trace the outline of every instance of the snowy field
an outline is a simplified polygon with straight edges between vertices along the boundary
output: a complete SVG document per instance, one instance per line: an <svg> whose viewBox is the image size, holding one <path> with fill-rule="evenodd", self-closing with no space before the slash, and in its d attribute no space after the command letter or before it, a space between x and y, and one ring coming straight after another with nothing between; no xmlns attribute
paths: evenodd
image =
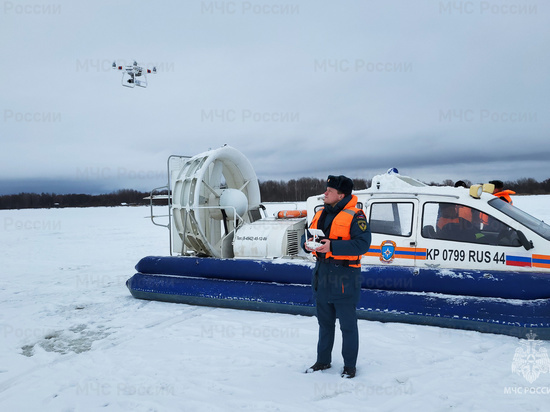
<svg viewBox="0 0 550 412"><path fill-rule="evenodd" d="M0 291L0 411L409 411L547 411L550 404L550 373L543 373L532 383L511 370L512 360L521 340L512 337L402 324L387 324L360 320L360 349L357 378L342 380L339 332L335 344L332 370L311 374L302 373L316 360L317 320L311 317L243 311L137 300L131 296L124 282L134 274L134 266L143 255L169 255L168 230L151 224L146 207L119 207L113 208L14 210L0 210L0 245L2 256ZM514 197L515 204L539 218L550 222L550 196ZM550 350L550 341L542 345Z"/></svg>

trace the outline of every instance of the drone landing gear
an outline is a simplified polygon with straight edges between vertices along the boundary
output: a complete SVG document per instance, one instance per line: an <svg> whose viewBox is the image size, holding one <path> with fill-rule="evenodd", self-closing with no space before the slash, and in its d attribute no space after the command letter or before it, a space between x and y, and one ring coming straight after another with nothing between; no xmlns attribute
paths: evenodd
<svg viewBox="0 0 550 412"><path fill-rule="evenodd" d="M124 72L126 73L123 73L122 81L122 85L126 87L135 88L133 87L137 86L145 88L147 87L147 79L145 74L136 74L130 73Z"/></svg>

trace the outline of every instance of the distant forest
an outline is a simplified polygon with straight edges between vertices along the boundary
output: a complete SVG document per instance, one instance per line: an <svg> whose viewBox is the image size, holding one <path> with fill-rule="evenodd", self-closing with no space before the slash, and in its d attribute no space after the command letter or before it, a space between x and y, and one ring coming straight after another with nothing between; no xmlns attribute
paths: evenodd
<svg viewBox="0 0 550 412"><path fill-rule="evenodd" d="M127 189L123 189L108 194L96 195L83 194L23 193L0 196L0 209L51 208L80 207L117 206L126 205L133 206L150 204L149 199L145 199L151 193ZM325 179L307 178L301 178L297 180L283 181L271 181L260 182L261 200L267 202L305 201L309 196L324 193L326 186ZM506 181L504 187L514 191L519 195L550 194L550 178L540 182L530 178L524 178L513 181ZM371 180L359 179L354 179L354 189L358 190L370 187ZM431 186L454 186L454 181L446 180L442 183L430 183ZM467 185L472 183L466 180ZM156 200L159 204L163 202Z"/></svg>

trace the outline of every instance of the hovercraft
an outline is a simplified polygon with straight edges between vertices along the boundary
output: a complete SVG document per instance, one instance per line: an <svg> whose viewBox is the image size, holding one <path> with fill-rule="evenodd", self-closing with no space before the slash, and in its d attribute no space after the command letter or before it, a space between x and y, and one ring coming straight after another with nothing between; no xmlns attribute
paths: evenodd
<svg viewBox="0 0 550 412"><path fill-rule="evenodd" d="M531 331L541 339L550 340L550 226L492 195L492 185L475 185L470 188L433 187L391 169L388 173L375 176L370 188L354 192L367 217L372 235L371 247L362 260L361 298L357 308L358 318L386 322L401 322L502 334L525 338ZM314 261L301 249L300 240L316 208L322 204L322 196L312 196L306 200L307 217L296 203L296 212L280 211L268 217L261 202L258 180L251 164L242 153L228 145L190 157L170 156L168 160L168 184L151 192L151 218L153 223L169 228L171 256L147 256L136 264L137 273L126 282L134 298L179 303L312 316L316 311L310 283ZM168 200L167 223L160 223L152 202L160 197Z"/></svg>

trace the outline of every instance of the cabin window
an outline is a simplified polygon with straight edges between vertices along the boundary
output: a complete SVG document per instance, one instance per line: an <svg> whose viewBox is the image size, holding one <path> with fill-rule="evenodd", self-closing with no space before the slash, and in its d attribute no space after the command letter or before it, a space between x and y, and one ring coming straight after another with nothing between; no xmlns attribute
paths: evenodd
<svg viewBox="0 0 550 412"><path fill-rule="evenodd" d="M384 202L382 203L372 203L370 210L369 225L371 233L375 233L399 236L410 237L412 233L413 212L414 208L412 203L404 202Z"/></svg>
<svg viewBox="0 0 550 412"><path fill-rule="evenodd" d="M429 202L424 205L422 220L422 237L426 238L465 242L498 246L521 246L516 230L503 223L497 219L478 210L467 206L453 203L441 202Z"/></svg>

